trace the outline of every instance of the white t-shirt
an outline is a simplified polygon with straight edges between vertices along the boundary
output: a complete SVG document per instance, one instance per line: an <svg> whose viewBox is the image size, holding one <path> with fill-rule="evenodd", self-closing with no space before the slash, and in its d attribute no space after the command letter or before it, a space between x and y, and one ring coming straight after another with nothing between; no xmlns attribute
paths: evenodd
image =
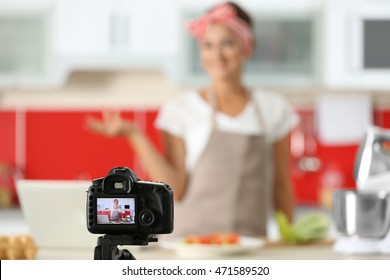
<svg viewBox="0 0 390 280"><path fill-rule="evenodd" d="M159 112L155 124L158 129L165 131L181 138L184 140L186 151L186 157L185 161L187 172L192 170L206 146L212 130L212 108L210 104L202 98L198 91L192 91L177 97L164 105ZM239 115L233 117L217 111L216 118L216 129L223 131L252 135L265 134L268 143L270 144L286 136L293 127L299 122L299 118L292 108L281 95L264 91L255 91L253 94L253 102L249 102ZM254 101L258 107L265 126L260 125L260 122L254 106Z"/></svg>

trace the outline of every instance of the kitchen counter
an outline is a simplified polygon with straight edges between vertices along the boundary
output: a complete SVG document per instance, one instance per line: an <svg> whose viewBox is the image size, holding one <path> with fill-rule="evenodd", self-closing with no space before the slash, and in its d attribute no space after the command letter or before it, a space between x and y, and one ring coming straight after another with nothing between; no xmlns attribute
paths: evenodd
<svg viewBox="0 0 390 280"><path fill-rule="evenodd" d="M225 255L213 256L205 254L199 255L183 255L173 250L165 249L160 247L161 242L157 243L152 243L148 246L144 247L128 247L136 258L142 260L149 260L156 259L160 260L181 259L245 259L290 260L300 260L305 259L328 260L359 259L379 259L390 260L390 255L383 255L379 254L373 255L350 256L335 254L332 250L333 241L328 241L299 246L287 245L275 240L266 242L264 246L253 251L238 255ZM20 209L13 209L11 210L4 210L0 211L0 235L30 234L29 230ZM37 258L40 259L93 259L93 248L87 250L71 249L60 249L44 249L38 250ZM330 240L334 239L334 232L330 236Z"/></svg>
<svg viewBox="0 0 390 280"><path fill-rule="evenodd" d="M207 260L216 259L222 259L227 260L231 259L254 260L361 260L390 260L390 255L383 255L379 254L371 255L343 255L337 254L332 251L332 240L319 243L315 243L306 245L286 245L279 242L267 242L265 246L256 250L242 254L230 255L224 255L190 254L183 255L173 250L160 248L158 244L150 245L146 247L139 247L129 248L133 255L140 260L190 260L203 259ZM38 253L38 259L93 259L93 250L74 251L70 250L52 251L47 250Z"/></svg>
<svg viewBox="0 0 390 280"><path fill-rule="evenodd" d="M359 256L345 256L336 254L332 252L332 245L329 243L322 243L307 245L297 246L283 245L277 242L270 242L263 247L246 254L226 256L222 256L218 259L254 259L252 260L260 259L274 260L291 259L299 260L306 259L319 259L317 260L342 259L390 259L390 255L385 256L383 255ZM159 249L161 248L153 250L146 250L135 253L136 258L143 259L215 259L214 257L208 258L207 255L191 256L188 255L184 256L177 253L171 250Z"/></svg>

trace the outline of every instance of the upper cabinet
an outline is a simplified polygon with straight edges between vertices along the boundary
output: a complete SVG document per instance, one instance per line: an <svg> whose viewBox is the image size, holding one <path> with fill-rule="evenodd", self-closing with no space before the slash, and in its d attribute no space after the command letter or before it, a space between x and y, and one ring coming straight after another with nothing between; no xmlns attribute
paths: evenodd
<svg viewBox="0 0 390 280"><path fill-rule="evenodd" d="M118 0L4 0L0 2L0 88L23 88L57 86L64 84L72 71L78 70L161 69L178 85L195 86L207 83L207 77L203 71L199 56L197 43L185 29L185 21L201 14L220 1L214 0L146 0L140 1ZM244 78L249 86L306 87L385 89L390 89L390 61L388 51L390 47L388 32L390 28L390 5L388 0L283 0L261 1L236 0L254 19L256 49L252 58L246 65Z"/></svg>
<svg viewBox="0 0 390 280"><path fill-rule="evenodd" d="M171 60L176 47L174 32L175 22L173 17L175 0L158 1L154 0L137 1L117 0L86 0L82 1L72 0L57 0L55 17L56 21L55 32L55 40L59 58L64 67L73 68L105 68L112 69L124 67L160 67L169 57Z"/></svg>
<svg viewBox="0 0 390 280"><path fill-rule="evenodd" d="M94 56L107 54L110 50L110 20L111 12L110 1L104 0L85 0L81 1L63 0L57 0L55 3L55 10L54 17L55 23L53 27L56 47L57 55L61 57L67 57L85 55Z"/></svg>
<svg viewBox="0 0 390 280"><path fill-rule="evenodd" d="M52 7L50 1L39 1L32 3L25 1L18 0L11 2L0 2L0 88L31 87L38 87L44 84L48 84L52 80L53 60L53 45L50 28L52 21Z"/></svg>
<svg viewBox="0 0 390 280"><path fill-rule="evenodd" d="M313 86L320 82L319 72L321 65L321 15L318 6L306 2L297 7L286 1L278 0L272 5L264 3L258 3L243 1L243 7L250 12L254 25L254 32L256 47L254 54L247 64L245 70L245 78L248 85L255 86L291 86L302 87ZM180 34L182 43L181 54L179 65L178 80L183 84L201 85L207 81L207 77L202 69L196 40L191 37L183 27ZM205 7L183 7L183 16L188 19L198 16L205 12ZM294 5L296 1L292 1Z"/></svg>
<svg viewBox="0 0 390 280"><path fill-rule="evenodd" d="M77 70L102 70L155 68L164 70L170 68L177 52L177 40L176 29L178 18L176 0L164 0L164 4L157 0L132 1L122 0L16 0L7 0L0 3L0 88L22 88L59 86L65 83L70 72Z"/></svg>
<svg viewBox="0 0 390 280"><path fill-rule="evenodd" d="M328 0L325 9L324 27L325 49L324 78L325 86L332 88L348 88L378 90L390 90L390 84L390 2L381 0L364 1L362 0L355 1L349 0Z"/></svg>

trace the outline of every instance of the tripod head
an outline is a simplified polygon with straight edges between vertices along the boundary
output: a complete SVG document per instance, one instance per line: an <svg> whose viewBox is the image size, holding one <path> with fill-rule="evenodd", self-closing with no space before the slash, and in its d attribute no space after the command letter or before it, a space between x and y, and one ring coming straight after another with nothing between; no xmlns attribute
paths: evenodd
<svg viewBox="0 0 390 280"><path fill-rule="evenodd" d="M156 242L159 240L149 235L136 234L124 235L117 235L108 234L98 237L97 244L94 251L94 260L135 260L135 258L128 249L119 250L117 247L119 245L132 245L145 246L149 244L149 242Z"/></svg>

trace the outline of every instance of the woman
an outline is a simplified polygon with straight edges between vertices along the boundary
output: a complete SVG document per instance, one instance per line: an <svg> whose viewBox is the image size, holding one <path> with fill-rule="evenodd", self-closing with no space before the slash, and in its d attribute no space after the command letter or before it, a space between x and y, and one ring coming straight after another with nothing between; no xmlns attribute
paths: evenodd
<svg viewBox="0 0 390 280"><path fill-rule="evenodd" d="M298 123L298 118L289 105L279 96L262 91L252 92L243 85L241 79L244 65L253 53L254 44L252 26L249 16L236 4L228 2L216 6L203 16L191 22L187 28L198 39L203 67L210 77L210 85L200 90L187 93L163 106L156 121L156 125L162 132L165 151L164 156L160 156L139 128L132 123L121 118L119 114L106 112L102 121L91 119L89 124L94 131L111 136L124 135L134 147L152 179L165 182L173 187L175 196L175 235L198 234L206 234L216 232L236 232L244 235L261 236L266 234L267 211L272 205L270 201L273 195L275 208L286 213L291 220L293 209L293 196L288 174L288 132Z"/></svg>
<svg viewBox="0 0 390 280"><path fill-rule="evenodd" d="M110 213L110 220L113 221L120 220L120 213L118 203L119 203L118 199L114 199L113 202L113 208Z"/></svg>

